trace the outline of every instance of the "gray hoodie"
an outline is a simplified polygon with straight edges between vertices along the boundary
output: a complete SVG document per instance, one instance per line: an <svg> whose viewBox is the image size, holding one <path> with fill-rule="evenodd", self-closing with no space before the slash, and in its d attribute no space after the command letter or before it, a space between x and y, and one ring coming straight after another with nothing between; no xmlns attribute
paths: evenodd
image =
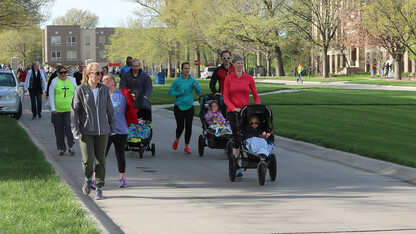
<svg viewBox="0 0 416 234"><path fill-rule="evenodd" d="M108 87L100 83L96 85L99 90L97 104L95 103L94 96L92 89L86 82L77 87L74 93L71 106L71 127L74 138L79 139L80 135L103 135L116 132L114 111Z"/></svg>

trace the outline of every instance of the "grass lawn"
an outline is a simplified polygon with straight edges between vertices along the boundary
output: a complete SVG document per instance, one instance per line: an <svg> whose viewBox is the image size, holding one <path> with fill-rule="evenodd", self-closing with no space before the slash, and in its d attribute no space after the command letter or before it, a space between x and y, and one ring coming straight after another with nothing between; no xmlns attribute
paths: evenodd
<svg viewBox="0 0 416 234"><path fill-rule="evenodd" d="M414 79L410 81L407 77L403 77L401 81L392 79L381 79L380 76L376 77L372 80L370 74L352 74L350 75L335 75L329 78L323 78L320 76L304 76L304 81L319 82L341 82L341 81L350 83L361 84L383 85L400 86L409 86L416 87L416 82ZM283 80L291 80L296 81L296 77L290 76L283 77L261 78L255 78L257 79L262 79Z"/></svg>
<svg viewBox="0 0 416 234"><path fill-rule="evenodd" d="M50 165L45 159L42 152L35 146L27 134L18 124L16 120L6 116L0 116L0 126L2 133L0 137L0 233L99 233L99 229L86 215L86 211L82 209L74 194L70 190L66 184L62 182Z"/></svg>

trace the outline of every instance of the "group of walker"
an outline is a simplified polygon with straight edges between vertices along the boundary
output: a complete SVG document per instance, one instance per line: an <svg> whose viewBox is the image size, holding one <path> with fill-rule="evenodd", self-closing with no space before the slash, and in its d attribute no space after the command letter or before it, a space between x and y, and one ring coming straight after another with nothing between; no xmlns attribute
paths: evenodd
<svg viewBox="0 0 416 234"><path fill-rule="evenodd" d="M50 82L50 87L46 87L46 75L39 70L39 63L35 62L25 81L25 91L29 91L32 104L33 119L41 118L41 94L48 89L49 102L52 114L51 121L54 125L57 149L62 157L68 148L69 155L74 155L74 138L79 141L85 178L82 190L84 194L89 194L91 189L95 189L95 199L103 199L102 193L106 172L105 159L112 144L114 144L120 177L119 188L128 187L124 177L126 164L124 150L137 150L142 158L144 150L152 151L155 156L155 144L149 144L152 136L151 107L148 100L153 90L151 78L140 66L140 60L129 57L120 79L120 90L116 89L116 81L110 73L102 77L102 67L97 63L89 63L82 72L82 82L68 75L66 66L57 66L58 76ZM221 57L223 64L215 70L210 83L212 95L204 95L200 114L203 125L203 132L198 141L199 156L203 156L203 148L207 145L211 148L219 148L226 149L229 161L229 176L231 181L243 175L243 169L257 168L260 185L264 184L266 171L269 170L270 180L275 181L277 169L276 159L272 151L274 143L272 111L266 106L261 105L253 77L244 72L244 61L242 57L235 56L231 65L231 53L223 50ZM196 79L190 75L190 64L186 62L181 65L182 75L173 81L168 94L175 97L174 112L176 123L176 134L172 148L177 151L180 137L185 129L184 150L185 154L192 154L189 148L194 113L193 92L201 96L201 89ZM253 95L255 104L250 104L250 91ZM218 81L219 89L215 88ZM221 112L226 112L225 118ZM67 137L67 146L64 142Z"/></svg>

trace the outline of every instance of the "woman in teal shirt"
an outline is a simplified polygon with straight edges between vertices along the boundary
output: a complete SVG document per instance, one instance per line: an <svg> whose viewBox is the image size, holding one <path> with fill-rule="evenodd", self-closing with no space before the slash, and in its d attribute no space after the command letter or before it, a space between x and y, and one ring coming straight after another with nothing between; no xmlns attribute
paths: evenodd
<svg viewBox="0 0 416 234"><path fill-rule="evenodd" d="M175 79L170 88L169 93L170 96L175 96L174 114L176 121L177 125L176 132L176 138L172 146L175 151L178 147L179 139L182 134L185 128L185 145L184 152L188 154L192 154L189 148L189 144L192 132L192 124L194 113L194 104L193 93L194 89L197 95L201 95L201 89L196 79L190 76L190 66L189 62L185 62L181 64L182 75L176 79Z"/></svg>

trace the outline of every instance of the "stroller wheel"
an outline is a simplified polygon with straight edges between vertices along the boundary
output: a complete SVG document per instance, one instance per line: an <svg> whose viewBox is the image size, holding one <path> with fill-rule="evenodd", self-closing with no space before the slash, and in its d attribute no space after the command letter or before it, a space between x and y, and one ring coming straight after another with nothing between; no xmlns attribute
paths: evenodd
<svg viewBox="0 0 416 234"><path fill-rule="evenodd" d="M267 158L268 164L267 162L268 166L270 179L271 181L275 181L276 180L277 172L277 162L276 158L274 154L272 154Z"/></svg>
<svg viewBox="0 0 416 234"><path fill-rule="evenodd" d="M152 143L151 152L152 152L152 156L155 156L155 145L156 144Z"/></svg>
<svg viewBox="0 0 416 234"><path fill-rule="evenodd" d="M199 156L202 157L204 153L205 141L204 136L202 135L200 135L198 141L198 148Z"/></svg>
<svg viewBox="0 0 416 234"><path fill-rule="evenodd" d="M260 162L257 167L258 177L259 183L260 185L264 185L265 181L265 177L267 169L267 164L264 162Z"/></svg>
<svg viewBox="0 0 416 234"><path fill-rule="evenodd" d="M229 160L229 175L230 181L234 182L236 177L237 163L236 159L234 158L236 157L230 157Z"/></svg>
<svg viewBox="0 0 416 234"><path fill-rule="evenodd" d="M233 155L233 143L232 141L228 141L226 145L226 153L229 160Z"/></svg>

